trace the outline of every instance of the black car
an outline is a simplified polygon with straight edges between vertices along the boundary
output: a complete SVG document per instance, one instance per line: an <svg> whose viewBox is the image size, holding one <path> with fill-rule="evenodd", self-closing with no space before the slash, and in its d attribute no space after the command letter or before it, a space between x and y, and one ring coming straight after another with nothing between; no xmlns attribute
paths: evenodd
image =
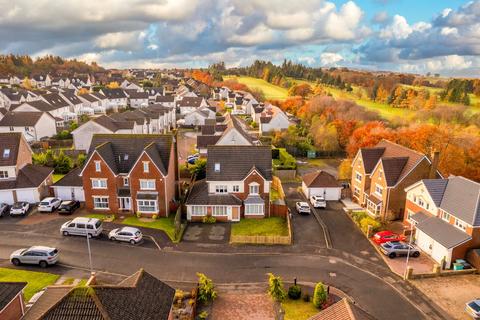
<svg viewBox="0 0 480 320"><path fill-rule="evenodd" d="M69 201L63 201L58 209L58 213L61 214L72 214L76 209L80 207L80 202L78 201L71 200Z"/></svg>

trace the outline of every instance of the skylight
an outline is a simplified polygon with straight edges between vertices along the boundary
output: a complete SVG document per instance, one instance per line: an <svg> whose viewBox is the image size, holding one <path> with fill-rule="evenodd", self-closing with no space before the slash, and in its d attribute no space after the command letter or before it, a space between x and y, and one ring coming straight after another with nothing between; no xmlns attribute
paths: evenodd
<svg viewBox="0 0 480 320"><path fill-rule="evenodd" d="M3 156L3 158L8 158L10 154L10 149L4 149Z"/></svg>
<svg viewBox="0 0 480 320"><path fill-rule="evenodd" d="M214 168L215 172L220 172L220 163L215 163Z"/></svg>

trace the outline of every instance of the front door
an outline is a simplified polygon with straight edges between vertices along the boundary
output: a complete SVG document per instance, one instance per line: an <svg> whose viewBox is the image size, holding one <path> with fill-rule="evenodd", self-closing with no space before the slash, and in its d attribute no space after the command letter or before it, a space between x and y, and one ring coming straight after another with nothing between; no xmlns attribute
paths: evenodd
<svg viewBox="0 0 480 320"><path fill-rule="evenodd" d="M121 210L131 210L131 199L129 197L125 197L123 198L119 198L120 202L120 206L119 206Z"/></svg>

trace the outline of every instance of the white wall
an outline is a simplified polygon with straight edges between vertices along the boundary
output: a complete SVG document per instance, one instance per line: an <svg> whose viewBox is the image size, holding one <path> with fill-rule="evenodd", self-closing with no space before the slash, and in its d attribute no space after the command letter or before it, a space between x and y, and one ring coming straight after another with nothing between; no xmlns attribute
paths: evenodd
<svg viewBox="0 0 480 320"><path fill-rule="evenodd" d="M55 119L54 119L46 113L44 113L39 120L36 125L35 128L36 135L38 140L44 137L50 137L55 135L56 133L56 123Z"/></svg>
<svg viewBox="0 0 480 320"><path fill-rule="evenodd" d="M73 187L57 186L53 186L55 197L59 198L63 200L75 200L83 202L85 201L85 197L83 187ZM72 198L72 192L73 190L73 194L74 198Z"/></svg>
<svg viewBox="0 0 480 320"><path fill-rule="evenodd" d="M90 146L91 141L93 134L100 133L112 133L111 131L98 124L93 121L89 121L79 127L72 132L74 147L77 150L88 150Z"/></svg>

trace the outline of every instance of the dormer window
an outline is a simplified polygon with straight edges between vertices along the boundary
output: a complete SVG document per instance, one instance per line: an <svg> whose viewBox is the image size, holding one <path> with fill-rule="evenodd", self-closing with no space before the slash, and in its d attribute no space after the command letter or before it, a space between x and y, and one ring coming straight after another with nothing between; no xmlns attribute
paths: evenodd
<svg viewBox="0 0 480 320"><path fill-rule="evenodd" d="M214 171L216 172L220 172L220 163L215 163L214 166Z"/></svg>
<svg viewBox="0 0 480 320"><path fill-rule="evenodd" d="M10 149L4 149L3 154L3 158L8 158L10 155Z"/></svg>
<svg viewBox="0 0 480 320"><path fill-rule="evenodd" d="M144 161L143 164L143 171L144 173L148 173L149 171L149 163L148 161Z"/></svg>
<svg viewBox="0 0 480 320"><path fill-rule="evenodd" d="M101 172L101 166L100 161L95 161L95 171L97 172Z"/></svg>

